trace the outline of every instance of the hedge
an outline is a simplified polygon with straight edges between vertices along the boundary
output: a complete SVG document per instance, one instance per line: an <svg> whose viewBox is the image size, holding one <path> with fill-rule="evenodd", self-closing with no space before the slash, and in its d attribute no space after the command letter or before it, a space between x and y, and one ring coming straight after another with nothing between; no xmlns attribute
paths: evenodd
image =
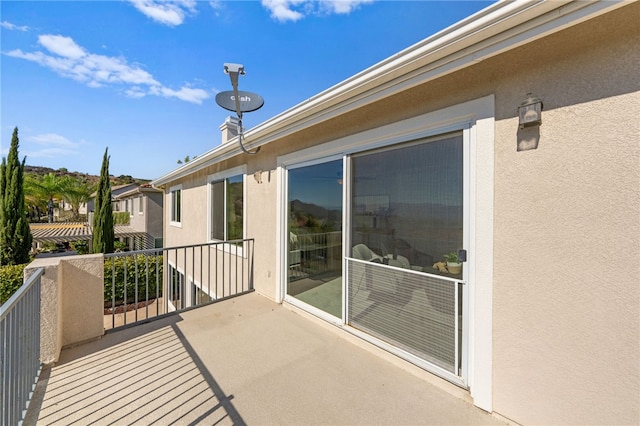
<svg viewBox="0 0 640 426"><path fill-rule="evenodd" d="M123 304L125 299L125 264L126 266L126 303L135 303L136 277L137 273L138 291L138 302L146 300L147 292L146 286L148 281L148 296L149 300L162 296L163 276L163 255L151 255L139 254L134 256L125 256L105 258L104 267L104 308L112 308L113 297L112 294L114 282L113 281L113 272L115 268L115 306ZM156 276L158 285L158 292L156 295ZM138 264L136 269L136 259Z"/></svg>
<svg viewBox="0 0 640 426"><path fill-rule="evenodd" d="M114 225L129 225L130 223L130 213L128 212L113 212L113 221Z"/></svg>
<svg viewBox="0 0 640 426"><path fill-rule="evenodd" d="M0 304L5 303L22 285L24 281L23 276L24 270L28 263L25 264L0 266Z"/></svg>

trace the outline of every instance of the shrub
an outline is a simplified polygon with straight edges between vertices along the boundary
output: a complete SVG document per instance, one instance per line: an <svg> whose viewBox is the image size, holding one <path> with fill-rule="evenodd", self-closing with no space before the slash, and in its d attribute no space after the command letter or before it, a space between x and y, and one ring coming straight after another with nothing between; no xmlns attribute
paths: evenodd
<svg viewBox="0 0 640 426"><path fill-rule="evenodd" d="M129 225L130 223L130 216L129 212L113 212L113 215L114 225Z"/></svg>
<svg viewBox="0 0 640 426"><path fill-rule="evenodd" d="M5 303L23 284L23 272L28 263L25 264L0 266L0 304Z"/></svg>
<svg viewBox="0 0 640 426"><path fill-rule="evenodd" d="M72 248L80 255L87 254L89 253L89 249L88 242L86 241L76 241L72 243L71 244Z"/></svg>
<svg viewBox="0 0 640 426"><path fill-rule="evenodd" d="M123 304L125 300L125 265L126 267L126 303L135 303L136 279L137 278L138 301L146 300L147 294L147 281L148 283L148 298L151 299L162 296L163 274L163 255L155 255L137 254L139 255L113 257L105 258L104 267L104 307L108 308L112 307L113 299L112 293L114 289L114 270L115 272L115 306ZM156 277L158 284L158 291L156 294ZM136 259L137 261L137 271L136 268Z"/></svg>

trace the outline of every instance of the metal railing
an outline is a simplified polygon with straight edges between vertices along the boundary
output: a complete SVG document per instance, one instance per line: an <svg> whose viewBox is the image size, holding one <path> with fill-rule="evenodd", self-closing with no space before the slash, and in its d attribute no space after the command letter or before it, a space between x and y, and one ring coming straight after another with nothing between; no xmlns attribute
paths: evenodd
<svg viewBox="0 0 640 426"><path fill-rule="evenodd" d="M0 349L0 398L1 410L0 425L14 425L19 423L24 417L41 371L40 352L41 277L44 272L43 268L38 268L8 301L0 307L0 341L2 345Z"/></svg>
<svg viewBox="0 0 640 426"><path fill-rule="evenodd" d="M333 232L315 233L311 234L290 232L289 237L289 278L294 280L321 273L341 268L342 256L341 246L342 244L342 231L331 231Z"/></svg>
<svg viewBox="0 0 640 426"><path fill-rule="evenodd" d="M167 248L152 249L129 252L105 254L104 273L104 301L105 329L111 329L146 321L173 312L189 309L253 291L253 273L254 239L246 239Z"/></svg>

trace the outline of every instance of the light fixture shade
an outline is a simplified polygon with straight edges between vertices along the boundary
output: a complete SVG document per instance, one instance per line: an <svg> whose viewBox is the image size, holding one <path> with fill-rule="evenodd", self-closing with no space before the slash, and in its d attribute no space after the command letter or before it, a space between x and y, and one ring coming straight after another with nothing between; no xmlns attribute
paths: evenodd
<svg viewBox="0 0 640 426"><path fill-rule="evenodd" d="M537 97L533 96L529 92L526 99L522 101L522 102L518 108L519 116L519 124L520 128L530 127L536 125L541 125L542 121L541 117L541 113L543 108L543 104L541 100Z"/></svg>

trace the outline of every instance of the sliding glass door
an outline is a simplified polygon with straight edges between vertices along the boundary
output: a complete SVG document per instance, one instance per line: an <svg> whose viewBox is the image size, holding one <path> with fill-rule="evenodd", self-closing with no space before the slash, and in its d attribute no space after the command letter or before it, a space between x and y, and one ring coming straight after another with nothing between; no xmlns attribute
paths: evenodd
<svg viewBox="0 0 640 426"><path fill-rule="evenodd" d="M445 263L446 258L451 257L463 248L464 229L463 224L464 197L463 172L463 138L462 131L435 138L425 139L381 149L359 153L351 157L351 169L350 248L348 256L348 324L458 376L461 368L462 302L464 272L461 267Z"/></svg>
<svg viewBox="0 0 640 426"><path fill-rule="evenodd" d="M376 343L391 347L398 354L459 384L466 381L465 323L467 271L463 264L453 262L458 254L464 255L469 232L465 227L468 205L467 167L464 131L460 131L342 155L338 160L287 166L286 299L316 313L329 314ZM343 199L348 201L343 226ZM343 249L342 240L349 245Z"/></svg>
<svg viewBox="0 0 640 426"><path fill-rule="evenodd" d="M287 295L323 311L338 318L342 317L342 264L343 260L342 245L342 159L318 164L288 169L288 196L287 203L288 209L287 266Z"/></svg>

